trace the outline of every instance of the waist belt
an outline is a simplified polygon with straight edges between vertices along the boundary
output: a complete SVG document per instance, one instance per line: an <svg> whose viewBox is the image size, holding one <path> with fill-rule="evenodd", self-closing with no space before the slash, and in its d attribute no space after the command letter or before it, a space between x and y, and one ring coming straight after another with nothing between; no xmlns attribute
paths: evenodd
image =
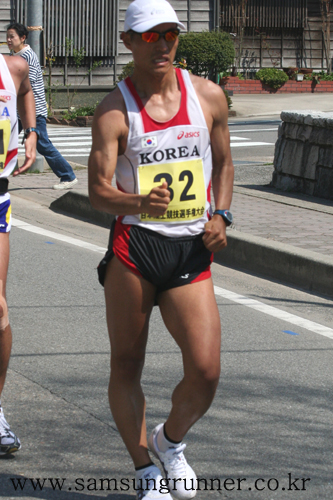
<svg viewBox="0 0 333 500"><path fill-rule="evenodd" d="M4 177L2 178L0 178L0 195L7 193L8 189L8 185L9 183L8 178Z"/></svg>

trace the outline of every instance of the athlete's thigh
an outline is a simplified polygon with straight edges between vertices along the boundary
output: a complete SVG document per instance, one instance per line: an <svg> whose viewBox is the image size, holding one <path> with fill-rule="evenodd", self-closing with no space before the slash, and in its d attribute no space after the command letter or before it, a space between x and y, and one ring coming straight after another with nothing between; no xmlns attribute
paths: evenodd
<svg viewBox="0 0 333 500"><path fill-rule="evenodd" d="M108 265L104 285L108 328L110 337L112 356L135 355L141 356L145 349L147 339L149 318L154 304L155 292L155 287L151 284L125 267L115 256Z"/></svg>
<svg viewBox="0 0 333 500"><path fill-rule="evenodd" d="M1 233L0 231L0 279L2 282L3 289L2 293L5 297L6 287L7 276L9 261L9 233Z"/></svg>
<svg viewBox="0 0 333 500"><path fill-rule="evenodd" d="M220 357L221 331L220 319L214 293L212 278L195 283L171 289L159 294L158 300L162 316L165 324L168 329L181 349L184 363L184 370L189 369L194 367L205 370L210 363L218 366Z"/></svg>

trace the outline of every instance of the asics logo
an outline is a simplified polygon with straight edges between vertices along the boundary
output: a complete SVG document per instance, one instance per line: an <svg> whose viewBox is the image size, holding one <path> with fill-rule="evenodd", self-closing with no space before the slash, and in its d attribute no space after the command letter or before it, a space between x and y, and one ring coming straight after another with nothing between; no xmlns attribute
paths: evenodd
<svg viewBox="0 0 333 500"><path fill-rule="evenodd" d="M186 138L194 138L192 137L198 138L200 136L200 132L199 131L193 132L186 132L186 134L183 130L182 133L181 131L177 137L178 140L182 139L183 137Z"/></svg>

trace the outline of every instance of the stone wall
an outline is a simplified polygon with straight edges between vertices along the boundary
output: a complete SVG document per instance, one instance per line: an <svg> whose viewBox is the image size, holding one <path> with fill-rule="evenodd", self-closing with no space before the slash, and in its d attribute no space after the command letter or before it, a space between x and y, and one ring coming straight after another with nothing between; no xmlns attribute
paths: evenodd
<svg viewBox="0 0 333 500"><path fill-rule="evenodd" d="M275 147L274 168L272 186L287 191L301 192L306 194L333 200L333 112L328 113L309 111L283 111L281 115L282 123L279 128L278 140Z"/></svg>

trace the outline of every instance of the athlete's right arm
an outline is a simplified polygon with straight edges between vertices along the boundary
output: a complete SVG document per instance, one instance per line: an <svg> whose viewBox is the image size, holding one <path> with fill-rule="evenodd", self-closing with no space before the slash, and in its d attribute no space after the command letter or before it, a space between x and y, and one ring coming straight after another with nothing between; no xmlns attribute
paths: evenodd
<svg viewBox="0 0 333 500"><path fill-rule="evenodd" d="M26 61L22 58L18 56L14 56L10 57L6 56L6 62L14 82L17 94L17 106L24 130L31 127L36 128L36 116L34 95L29 80L29 67ZM37 137L36 133L31 132L25 142L25 160L22 166L18 170L14 171L13 176L15 176L25 171L31 167L36 158L36 149Z"/></svg>
<svg viewBox="0 0 333 500"><path fill-rule="evenodd" d="M166 183L152 189L148 195L131 194L122 192L111 185L117 162L117 157L125 152L128 132L128 123L125 105L120 90L116 89L105 98L96 110L92 127L92 147L88 163L88 175L89 197L92 206L99 210L117 215L131 215L145 213L154 216L162 215L166 212L170 199Z"/></svg>

